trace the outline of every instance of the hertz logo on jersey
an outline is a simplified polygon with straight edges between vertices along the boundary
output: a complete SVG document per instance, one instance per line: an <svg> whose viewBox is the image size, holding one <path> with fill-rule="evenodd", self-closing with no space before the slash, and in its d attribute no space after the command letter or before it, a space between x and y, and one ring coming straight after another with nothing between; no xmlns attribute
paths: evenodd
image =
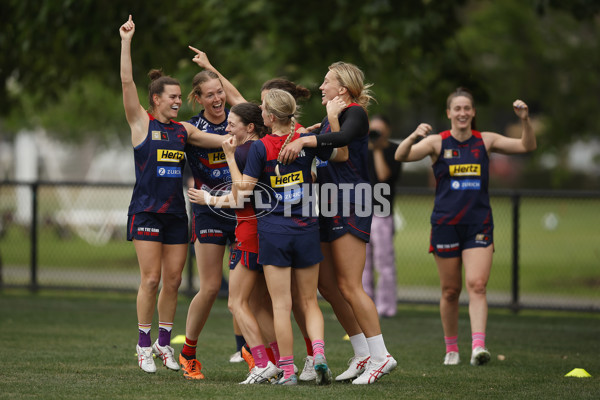
<svg viewBox="0 0 600 400"><path fill-rule="evenodd" d="M209 164L221 164L226 162L226 158L225 153L221 151L222 152L214 152L208 153L208 158Z"/></svg>
<svg viewBox="0 0 600 400"><path fill-rule="evenodd" d="M449 168L450 176L481 176L481 166L478 164L457 164L455 165L450 165Z"/></svg>
<svg viewBox="0 0 600 400"><path fill-rule="evenodd" d="M184 159L185 155L183 151L163 149L158 149L157 152L157 161L168 162L179 162Z"/></svg>
<svg viewBox="0 0 600 400"><path fill-rule="evenodd" d="M281 177L275 176L270 176L271 183L272 188L278 188L283 187L300 184L304 182L303 175L302 171L294 172L280 176Z"/></svg>

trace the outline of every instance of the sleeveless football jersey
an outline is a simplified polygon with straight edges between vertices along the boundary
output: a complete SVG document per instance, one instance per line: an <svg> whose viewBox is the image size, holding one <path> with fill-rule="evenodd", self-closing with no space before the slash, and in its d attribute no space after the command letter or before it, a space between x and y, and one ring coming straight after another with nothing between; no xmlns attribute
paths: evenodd
<svg viewBox="0 0 600 400"><path fill-rule="evenodd" d="M268 135L253 143L249 152L244 174L259 179L255 190L257 200L255 204L259 230L277 233L301 233L310 230L318 230L317 220L315 211L316 199L311 172L312 161L316 155L323 159L328 159L332 152L332 147L310 148L303 148L298 157L291 165L279 165L280 177L276 174L275 169L279 152L287 136ZM294 138L310 135L310 133L301 135L296 132Z"/></svg>
<svg viewBox="0 0 600 400"><path fill-rule="evenodd" d="M230 188L227 184L231 182L231 177L222 148L207 149L190 145L186 145L185 150L187 158L195 183L195 188L205 190L216 196L226 193L222 190ZM213 124L204 117L204 110L189 120L188 122L203 131L221 135L227 135L226 129L229 110L226 109L226 118L221 124ZM212 213L208 207L202 205L194 204L192 205L195 215L202 214ZM223 213L230 214L229 223L233 224L235 220L234 212L230 210L222 210ZM214 190L217 186L221 191Z"/></svg>
<svg viewBox="0 0 600 400"><path fill-rule="evenodd" d="M183 190L182 172L185 165L185 159L184 148L187 141L187 131L180 123L171 120L167 125L162 123L149 114L150 119L147 137L141 144L134 148L134 156L136 180L128 212L128 216L141 212L187 214Z"/></svg>
<svg viewBox="0 0 600 400"><path fill-rule="evenodd" d="M365 204L366 199L364 193L356 193L355 189L357 184L363 184L370 185L370 180L368 174L368 133L369 131L368 118L365 118L365 125L355 128L364 130L364 135L348 144L349 157L347 161L343 162L338 162L324 161L319 157L317 164L318 169L317 180L319 184L332 183L337 185L344 184L349 184L350 189L349 194L349 202L353 204ZM343 127L345 117L348 112L364 112L363 108L356 103L352 103L340 113L339 118L340 127ZM326 116L321 125L320 133L326 133L331 132L331 127ZM343 198L343 190L338 191L338 202L348 201ZM369 201L372 198L369 192Z"/></svg>
<svg viewBox="0 0 600 400"><path fill-rule="evenodd" d="M453 137L448 130L440 133L442 139L441 152L438 159L432 166L436 182L436 191L434 208L431 218L431 224L444 224L448 225L467 224L493 223L488 191L489 173L489 158L480 132L472 130L472 136L464 142L460 142Z"/></svg>

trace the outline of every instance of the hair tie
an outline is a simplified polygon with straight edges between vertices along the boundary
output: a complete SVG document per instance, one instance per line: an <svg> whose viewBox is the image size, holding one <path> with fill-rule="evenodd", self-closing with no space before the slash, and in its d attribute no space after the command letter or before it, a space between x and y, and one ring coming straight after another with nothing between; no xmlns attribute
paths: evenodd
<svg viewBox="0 0 600 400"><path fill-rule="evenodd" d="M294 117L294 114L290 114L289 116L288 114L288 118L290 118L290 119Z"/></svg>

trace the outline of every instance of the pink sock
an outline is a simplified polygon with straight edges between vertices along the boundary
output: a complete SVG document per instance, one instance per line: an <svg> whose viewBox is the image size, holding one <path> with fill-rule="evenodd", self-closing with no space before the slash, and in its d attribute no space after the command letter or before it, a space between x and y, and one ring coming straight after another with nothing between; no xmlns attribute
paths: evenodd
<svg viewBox="0 0 600 400"><path fill-rule="evenodd" d="M323 355L324 357L324 341L322 340L316 340L312 341L312 347L313 355L315 356L319 354Z"/></svg>
<svg viewBox="0 0 600 400"><path fill-rule="evenodd" d="M293 354L292 356L282 357L279 360L279 368L283 370L284 374L283 377L285 379L289 378L290 376L294 374L294 359Z"/></svg>
<svg viewBox="0 0 600 400"><path fill-rule="evenodd" d="M477 347L481 347L485 348L485 340L486 334L483 332L476 332L472 333L472 349L474 349Z"/></svg>
<svg viewBox="0 0 600 400"><path fill-rule="evenodd" d="M271 342L269 345L274 354L275 360L278 360L276 366L279 367L280 354L279 351L278 347L277 342Z"/></svg>
<svg viewBox="0 0 600 400"><path fill-rule="evenodd" d="M269 361L269 359L264 345L260 345L251 348L251 352L255 362L255 365L260 368L262 368L266 367Z"/></svg>
<svg viewBox="0 0 600 400"><path fill-rule="evenodd" d="M458 352L459 350L457 342L457 336L449 337L444 336L444 339L446 347L446 353L453 352Z"/></svg>

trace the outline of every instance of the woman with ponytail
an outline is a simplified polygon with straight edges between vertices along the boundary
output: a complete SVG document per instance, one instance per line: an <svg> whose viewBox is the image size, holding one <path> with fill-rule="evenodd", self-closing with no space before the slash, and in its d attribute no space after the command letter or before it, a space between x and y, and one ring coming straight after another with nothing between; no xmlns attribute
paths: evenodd
<svg viewBox="0 0 600 400"><path fill-rule="evenodd" d="M322 122L320 133L315 136L307 136L294 141L281 152L279 160L284 163L290 163L301 149L308 150L325 146L348 147L349 159L341 163L334 162L320 163L318 170L318 182L338 185L338 193L327 200L329 210L337 210L336 216L319 216L321 242L324 258L319 279L319 292L330 302L338 320L348 335L355 354L350 360L348 369L336 377L336 381L352 380L352 384L372 384L398 366L396 361L388 352L382 335L377 308L362 286L362 276L366 259L366 245L369 240L372 216L371 207L372 198L356 188L360 185L370 187L367 161L369 124L367 108L373 98L370 91L370 84L364 84L364 73L355 65L343 62L331 64L320 88L322 95L322 104L326 106L327 116Z"/></svg>

